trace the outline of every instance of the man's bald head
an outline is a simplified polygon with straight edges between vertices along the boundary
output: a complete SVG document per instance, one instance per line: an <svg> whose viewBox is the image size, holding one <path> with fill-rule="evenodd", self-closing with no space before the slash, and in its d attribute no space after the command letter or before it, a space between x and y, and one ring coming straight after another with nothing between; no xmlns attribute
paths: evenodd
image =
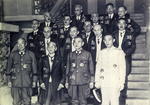
<svg viewBox="0 0 150 105"><path fill-rule="evenodd" d="M93 30L93 31L95 35L95 36L100 37L102 34L103 30L101 26L102 25L94 25Z"/></svg>
<svg viewBox="0 0 150 105"><path fill-rule="evenodd" d="M43 33L45 37L45 38L49 38L52 33L52 28L50 27L45 27L44 26Z"/></svg>

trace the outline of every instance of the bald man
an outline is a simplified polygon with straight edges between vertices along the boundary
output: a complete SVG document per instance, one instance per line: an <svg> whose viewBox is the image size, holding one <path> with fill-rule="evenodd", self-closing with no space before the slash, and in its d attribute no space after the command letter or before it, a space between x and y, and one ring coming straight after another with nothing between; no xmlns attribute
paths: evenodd
<svg viewBox="0 0 150 105"><path fill-rule="evenodd" d="M57 48L57 52L58 56L60 53L59 46L57 41L53 36L52 32L52 28L50 27L44 27L43 34L45 34L39 37L38 38L36 41L36 47L37 45L36 50L36 52L38 56L38 58L43 57L46 55L48 55L47 44L51 42L52 41L56 43Z"/></svg>
<svg viewBox="0 0 150 105"><path fill-rule="evenodd" d="M34 88L36 86L37 76L37 70L36 59L34 53L28 50L26 50L26 46L27 44L24 38L19 38L17 42L17 44L18 50L15 51L11 53L9 58L8 61L6 72L6 74L8 81L8 86L11 87L11 95L13 99L13 105L20 105L22 104L27 105L31 105L32 87Z"/></svg>
<svg viewBox="0 0 150 105"><path fill-rule="evenodd" d="M102 39L104 35L102 34L103 30L101 25L94 25L93 30L95 37L94 37L89 41L88 50L90 52L91 52L94 64L94 68L95 66L97 61L99 56L98 56L100 52L100 50L106 47L103 41L102 40Z"/></svg>

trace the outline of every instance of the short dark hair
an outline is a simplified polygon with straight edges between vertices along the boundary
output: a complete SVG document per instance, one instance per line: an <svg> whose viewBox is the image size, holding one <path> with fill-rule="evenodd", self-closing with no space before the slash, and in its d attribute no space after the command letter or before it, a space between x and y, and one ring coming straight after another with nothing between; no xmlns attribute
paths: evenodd
<svg viewBox="0 0 150 105"><path fill-rule="evenodd" d="M113 39L115 39L114 35L110 34L111 33L106 33L103 37L103 41L105 37L108 36L112 36Z"/></svg>
<svg viewBox="0 0 150 105"><path fill-rule="evenodd" d="M69 32L72 28L76 28L77 30L78 31L79 31L78 27L74 26L71 26Z"/></svg>
<svg viewBox="0 0 150 105"><path fill-rule="evenodd" d="M73 39L75 39L80 38L82 41L83 43L83 39L80 37L78 36Z"/></svg>
<svg viewBox="0 0 150 105"><path fill-rule="evenodd" d="M20 41L20 39L24 41L25 44L27 44L27 42L25 38L21 37L17 40L17 44L19 39Z"/></svg>
<svg viewBox="0 0 150 105"><path fill-rule="evenodd" d="M86 20L83 25L84 25L84 27L86 22L90 22L92 26L92 22L90 20Z"/></svg>
<svg viewBox="0 0 150 105"><path fill-rule="evenodd" d="M33 21L37 21L39 24L39 20L35 19L33 19L32 22L33 24Z"/></svg>
<svg viewBox="0 0 150 105"><path fill-rule="evenodd" d="M119 6L118 9L122 7L127 11L127 7L122 5L123 6Z"/></svg>
<svg viewBox="0 0 150 105"><path fill-rule="evenodd" d="M106 9L108 5L109 7L109 5L113 7L114 9L114 7L113 3L107 3L106 5Z"/></svg>
<svg viewBox="0 0 150 105"><path fill-rule="evenodd" d="M117 22L118 24L120 20L124 20L127 24L127 20L123 18L119 18Z"/></svg>

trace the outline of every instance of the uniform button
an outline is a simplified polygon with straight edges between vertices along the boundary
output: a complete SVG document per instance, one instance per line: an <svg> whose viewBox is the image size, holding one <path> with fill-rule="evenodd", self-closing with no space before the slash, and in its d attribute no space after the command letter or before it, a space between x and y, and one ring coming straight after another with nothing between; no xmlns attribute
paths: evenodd
<svg viewBox="0 0 150 105"><path fill-rule="evenodd" d="M77 67L78 69L78 66Z"/></svg>
<svg viewBox="0 0 150 105"><path fill-rule="evenodd" d="M78 72L77 70L76 72Z"/></svg>
<svg viewBox="0 0 150 105"><path fill-rule="evenodd" d="M23 63L20 64L23 65Z"/></svg>
<svg viewBox="0 0 150 105"><path fill-rule="evenodd" d="M23 59L20 60L23 61Z"/></svg>
<svg viewBox="0 0 150 105"><path fill-rule="evenodd" d="M20 69L23 70L23 68Z"/></svg>

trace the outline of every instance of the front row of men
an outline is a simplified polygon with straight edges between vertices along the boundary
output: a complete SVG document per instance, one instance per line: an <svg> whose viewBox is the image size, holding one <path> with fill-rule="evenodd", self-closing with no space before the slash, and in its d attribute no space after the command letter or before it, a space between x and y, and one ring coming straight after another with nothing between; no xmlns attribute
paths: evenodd
<svg viewBox="0 0 150 105"><path fill-rule="evenodd" d="M57 105L64 101L63 90L62 88L66 87L70 96L71 96L72 102L71 100L72 105L76 105L80 102L80 105L86 105L86 99L90 94L90 89L94 87L94 82L96 88L101 88L102 98L102 105L109 105L109 100L111 103L111 105L118 105L119 99L119 94L122 89L126 90L124 88L124 84L127 84L127 77L131 71L131 55L135 49L135 39L132 33L125 29L126 25L126 21L123 19L119 19L118 24L119 30L115 31L112 35L103 35L102 33L103 29L102 29L101 25L94 25L93 30L95 36L90 39L88 43L87 51L84 49L86 41L82 35L78 35L78 29L75 27L71 27L69 33L70 37L66 38L63 56L60 55L60 51L59 46L57 41L51 37L51 27L45 27L43 31L44 36L40 36L36 45L34 52L29 51L24 47L27 45L25 40L22 38L18 39L17 43L18 47L18 51L12 52L8 61L7 70L8 83L9 87L12 87L11 93L13 98L13 105L19 105L22 103L26 105L30 105L31 103L32 87L36 87L37 77L40 83L39 103L48 105L51 104ZM33 40L33 35L28 38ZM37 64L36 61L40 61ZM31 46L33 43L30 43Z"/></svg>

